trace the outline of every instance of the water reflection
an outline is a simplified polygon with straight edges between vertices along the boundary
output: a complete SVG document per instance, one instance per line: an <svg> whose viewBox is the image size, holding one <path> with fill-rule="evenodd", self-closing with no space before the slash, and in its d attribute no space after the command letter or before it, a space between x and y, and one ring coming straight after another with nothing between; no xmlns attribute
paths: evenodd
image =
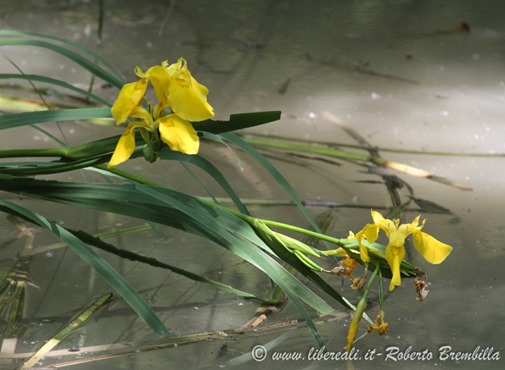
<svg viewBox="0 0 505 370"><path fill-rule="evenodd" d="M416 151L497 154L505 152L503 116L505 95L503 2L497 1L424 2L392 1L386 4L363 1L321 1L309 6L303 1L228 2L216 0L209 4L193 1L146 1L141 8L119 1L106 1L106 21L102 43L96 46L98 2L79 1L13 2L2 0L0 4L5 11L2 27L69 37L96 49L131 79L134 65L144 67L184 55L211 93L210 99L220 120L231 113L260 110L283 110L283 121L249 131L255 133L334 143L354 143L350 136L323 117L323 112L330 112L362 135L372 146ZM503 180L501 158L383 153L384 157L418 167L473 188L469 193L422 179L400 175L414 190L413 198L429 201L451 211L452 215L426 214L430 233L453 244L455 251L443 266L427 266L414 257L414 262L424 267L431 282L426 302L417 303L410 281L387 301L387 312L391 332L384 337L367 336L355 344L363 352L374 347L383 354L388 345L436 352L444 344L460 351L473 351L477 346L490 347L503 353L503 290L501 260L505 253L501 243L504 233L500 203ZM274 153L273 160L305 199L363 207L336 209L332 233L344 235L368 222L368 207L387 207L390 201L383 186L366 182L380 178L348 163L329 163ZM235 328L254 311L256 305L227 297L166 273L147 272L122 260L117 267L160 306L169 327L186 332ZM104 288L74 256L58 248L50 254L36 256L31 267L32 279L41 289L29 289L30 301L25 316L34 322L45 320L43 327L64 321L75 309L87 303L89 297L73 294L79 288L92 294ZM135 241L116 239L117 243L164 259L169 249L171 258L197 272L204 271L247 290L263 292L266 280L239 260L227 261L221 250L208 246L198 248L199 241L161 228L161 235L152 232ZM193 367L223 365L257 345L277 339L282 330L274 333L230 340L199 343L140 354L124 362L139 369L171 361ZM286 199L257 166L246 162L242 172L230 151L208 143L204 153L236 179L234 185L245 198ZM7 48L2 51L28 72L54 75L73 83L86 84L89 77L73 66L39 50ZM100 322L90 327L84 346L136 339L146 334L143 326L118 302L106 320L113 320L116 330L104 329ZM98 231L133 221L103 215L100 223L92 212L68 215L63 208L38 205L49 216L75 226L95 225ZM201 190L180 168L162 166L151 178L198 194ZM343 350L347 319L320 324L328 349ZM280 351L307 351L314 343L307 330L301 329L274 348ZM258 215L290 222L302 222L289 206L252 209ZM434 360L409 363L410 368L475 368L475 362ZM353 362L358 369L393 368L405 365L381 360ZM72 140L104 135L102 129L76 126ZM281 322L298 316L290 306L272 320ZM479 362L481 368L502 368L503 362ZM148 173L151 167L140 161L129 166ZM18 145L29 145L34 136L19 135ZM184 254L186 242L196 246L194 255ZM309 362L290 362L290 368L304 368ZM270 361L270 368L285 368L287 364ZM316 362L318 368L335 368L335 364ZM2 60L2 71L12 71L12 65ZM53 243L38 235L38 245ZM317 216L326 209L314 207L310 210ZM30 337L32 341L42 340L40 332ZM7 147L13 140L3 138L2 145ZM93 368L110 368L104 361ZM255 362L247 362L246 367L255 369Z"/></svg>

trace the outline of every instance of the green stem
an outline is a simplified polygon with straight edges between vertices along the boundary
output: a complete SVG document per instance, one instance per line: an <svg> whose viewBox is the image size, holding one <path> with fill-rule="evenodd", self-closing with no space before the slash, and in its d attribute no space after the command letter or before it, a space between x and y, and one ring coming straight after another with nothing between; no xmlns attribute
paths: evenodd
<svg viewBox="0 0 505 370"><path fill-rule="evenodd" d="M379 279L380 281L378 283L378 291L380 306L380 311L383 312L384 312L384 294L382 276L382 272L383 271L379 270Z"/></svg>
<svg viewBox="0 0 505 370"><path fill-rule="evenodd" d="M275 221L267 220L262 219L261 222L268 226L281 228L287 230L288 230L309 236L324 240L337 245L346 248L348 243L344 243L346 239L340 239L318 233L314 231L309 230L291 225Z"/></svg>
<svg viewBox="0 0 505 370"><path fill-rule="evenodd" d="M365 289L364 287L364 292L362 297L361 300L365 300L366 301L369 291L377 275L380 271L380 266L377 264L374 271L371 276L367 283ZM363 312L363 316L372 326L374 323L370 318L370 317Z"/></svg>
<svg viewBox="0 0 505 370"><path fill-rule="evenodd" d="M367 283L365 290L365 292L367 295L370 288L376 277L380 271L380 265L377 264L374 271L371 276Z"/></svg>

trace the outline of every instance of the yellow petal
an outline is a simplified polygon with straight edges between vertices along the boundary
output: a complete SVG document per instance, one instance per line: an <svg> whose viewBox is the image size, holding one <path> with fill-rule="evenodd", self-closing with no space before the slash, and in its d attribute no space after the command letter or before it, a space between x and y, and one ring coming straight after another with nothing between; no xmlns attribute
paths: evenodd
<svg viewBox="0 0 505 370"><path fill-rule="evenodd" d="M134 108L138 106L142 100L146 91L147 85L147 79L142 79L138 81L126 84L123 86L117 98L112 107L111 112L113 117L118 125L126 121L130 115Z"/></svg>
<svg viewBox="0 0 505 370"><path fill-rule="evenodd" d="M132 118L136 118L142 122L136 122L136 127L138 126L142 126L147 127L145 128L153 130L153 119L151 115L147 110L140 106L137 106L131 111L129 116ZM142 125L142 123L145 123L145 125Z"/></svg>
<svg viewBox="0 0 505 370"><path fill-rule="evenodd" d="M107 166L109 168L116 166L121 163L129 159L133 153L135 149L135 137L134 130L135 126L131 123L125 130L121 136L116 147L114 152Z"/></svg>
<svg viewBox="0 0 505 370"><path fill-rule="evenodd" d="M389 238L389 244L396 247L403 247L405 243L405 238L409 235L405 232L407 229L401 227L406 225L401 225L399 231L398 229L390 233Z"/></svg>
<svg viewBox="0 0 505 370"><path fill-rule="evenodd" d="M367 240L368 241L371 243L373 243L377 240L378 236L379 228L377 225L373 224L367 224L363 229L363 234Z"/></svg>
<svg viewBox="0 0 505 370"><path fill-rule="evenodd" d="M161 138L173 151L178 151L187 154L197 154L199 149L199 137L190 122L181 118L174 114L163 117L158 120L160 124L159 127Z"/></svg>
<svg viewBox="0 0 505 370"><path fill-rule="evenodd" d="M417 227L413 224L409 223L410 224L403 224L399 225L398 229L398 233L402 235L404 239L409 235L416 231L417 231Z"/></svg>
<svg viewBox="0 0 505 370"><path fill-rule="evenodd" d="M438 264L444 261L451 252L453 248L449 245L441 242L436 239L430 235L424 232L418 231L413 234L413 242L414 246L420 255L421 254L430 264Z"/></svg>
<svg viewBox="0 0 505 370"><path fill-rule="evenodd" d="M169 103L173 112L183 119L196 122L208 119L214 116L213 108L207 101L208 88L198 83L192 76L186 65L186 61L181 57L178 62L167 67L166 70L170 77L169 94Z"/></svg>
<svg viewBox="0 0 505 370"><path fill-rule="evenodd" d="M400 265L403 260L405 256L405 251L404 247L398 247L391 245L387 245L385 253L386 259L390 267L392 274L390 285L390 291L394 290L395 286L400 286L401 284Z"/></svg>
<svg viewBox="0 0 505 370"><path fill-rule="evenodd" d="M169 95L170 77L165 68L161 66L155 66L150 68L146 73L146 76L153 86L156 95L162 107L165 108L168 106L169 99Z"/></svg>
<svg viewBox="0 0 505 370"><path fill-rule="evenodd" d="M383 220L384 220L384 218L381 213L380 213L376 211L372 210L371 212L372 218L374 221L374 223L377 223Z"/></svg>
<svg viewBox="0 0 505 370"><path fill-rule="evenodd" d="M138 77L142 79L147 78L147 74L143 72L141 68L138 66L136 66L135 69L135 73Z"/></svg>
<svg viewBox="0 0 505 370"><path fill-rule="evenodd" d="M412 223L413 227L418 227L420 216L419 214L417 217L415 217ZM426 221L427 220L423 220L423 223L421 227L419 228L423 228L422 227Z"/></svg>
<svg viewBox="0 0 505 370"><path fill-rule="evenodd" d="M397 229L396 225L393 221L389 219L385 219L379 212L375 211L372 210L371 212L373 220L374 220L374 224L383 230L386 234L389 237L391 233Z"/></svg>
<svg viewBox="0 0 505 370"><path fill-rule="evenodd" d="M365 263L369 263L370 259L366 246L362 244L362 240L364 236L364 231L367 225L366 225L364 229L360 231L356 234L356 239L358 243L359 247L360 256L361 260Z"/></svg>
<svg viewBox="0 0 505 370"><path fill-rule="evenodd" d="M412 223L407 223L399 225L398 230L405 238L412 233L420 231L423 227L426 221L427 220L423 220L423 224L419 227L419 222L420 216L416 216Z"/></svg>

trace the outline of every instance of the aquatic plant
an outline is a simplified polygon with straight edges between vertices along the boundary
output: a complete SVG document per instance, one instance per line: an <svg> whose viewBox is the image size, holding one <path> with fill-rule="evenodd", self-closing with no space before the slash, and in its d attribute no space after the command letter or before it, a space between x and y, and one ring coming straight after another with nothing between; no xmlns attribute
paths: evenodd
<svg viewBox="0 0 505 370"><path fill-rule="evenodd" d="M0 31L0 45L39 47L61 54L120 91L113 104L92 92L46 76L25 74L3 74L0 78L42 82L76 93L94 104L90 107L48 108L5 114L0 115L0 130L75 120L87 121L89 125L106 120L128 125L122 134L70 146L63 143L57 148L1 149L0 158L17 159L0 163L0 190L20 196L137 218L151 225L163 224L197 236L226 249L264 272L274 284L270 297L261 297L174 265L119 248L84 230L77 231L59 224L19 202L0 199L0 209L16 219L44 228L62 241L107 281L114 290L159 337L155 345L161 346L164 337L171 341L182 334L173 332L139 293L97 250L102 250L123 258L170 270L185 277L227 292L271 306L285 302L284 295L297 309L319 346L325 345L307 306L324 315L331 315L337 305L355 311L347 339L347 349L352 348L362 317L369 322L368 331L383 335L387 332L382 279L391 279L390 290L401 284L401 278L415 278L415 289L418 299L426 298L426 274L404 259L406 236L412 235L415 248L431 263L440 263L448 256L452 248L422 231L418 216L409 225L384 218L379 212L372 211L373 222L349 237L338 238L325 234L321 225L310 216L296 191L275 167L252 144L259 146L287 145L290 149L413 172L413 168L385 160L374 154L363 154L339 149L274 140L240 137L235 131L276 121L282 116L278 111L233 114L227 122L212 120L213 108L207 101L208 89L194 78L183 58L172 64L165 61L146 70L135 69L138 81L128 82L106 61L92 51L66 39L12 31ZM305 218L308 226L301 227L251 215L244 202L235 192L228 179L209 161L199 154L201 138L238 147L263 167L286 192ZM232 202L230 206L175 190L118 167L127 160L144 157L156 172L156 160L190 163L200 168L216 180ZM15 277L3 276L0 307L9 321L8 336L17 334L14 322L20 318L19 306L25 284L11 284ZM79 182L50 179L46 175L68 173L76 170L93 170L102 174L104 182ZM362 292L356 305L341 294L334 283L337 277L351 279L353 288ZM368 295L377 279L380 308L376 320L371 320L366 312ZM297 234L323 241L326 247L318 247L291 235ZM383 230L389 239L388 246L376 243L379 230ZM158 102L154 104L145 97L150 82ZM329 302L300 277L304 277L334 301ZM389 215L397 215L407 204L395 204ZM23 366L30 367L43 355L39 352ZM363 266L362 276L357 276L355 268L358 263ZM66 325L63 332L57 337L62 339L69 333ZM106 296L99 304L105 306L110 297ZM87 319L91 313L87 308L83 314ZM261 322L256 322L249 327L256 329ZM56 140L48 131L38 128Z"/></svg>

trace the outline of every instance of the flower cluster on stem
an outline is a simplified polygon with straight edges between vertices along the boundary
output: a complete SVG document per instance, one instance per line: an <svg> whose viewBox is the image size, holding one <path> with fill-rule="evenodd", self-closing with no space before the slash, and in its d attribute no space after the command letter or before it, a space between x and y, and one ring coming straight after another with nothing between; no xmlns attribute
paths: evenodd
<svg viewBox="0 0 505 370"><path fill-rule="evenodd" d="M198 122L214 117L213 107L207 102L208 89L196 81L187 68L187 61L181 57L177 62L169 65L166 60L160 65L153 66L144 73L138 66L135 71L140 80L125 84L122 88L111 110L112 115L118 125L128 122L127 127L121 136L107 167L114 167L130 158L135 150L135 129L139 131L147 145L144 155L150 162L154 161L163 141L171 150L189 154L197 154L199 149L199 138L191 122ZM145 97L149 82L153 88L158 101L157 105L152 105Z"/></svg>

